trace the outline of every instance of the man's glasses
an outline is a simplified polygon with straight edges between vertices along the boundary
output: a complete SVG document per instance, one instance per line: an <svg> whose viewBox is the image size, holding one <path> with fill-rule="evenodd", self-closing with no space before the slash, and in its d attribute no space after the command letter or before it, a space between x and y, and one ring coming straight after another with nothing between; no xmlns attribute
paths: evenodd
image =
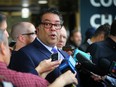
<svg viewBox="0 0 116 87"><path fill-rule="evenodd" d="M30 33L25 33L21 35L31 35L36 34L36 32L32 32Z"/></svg>
<svg viewBox="0 0 116 87"><path fill-rule="evenodd" d="M54 24L45 22L41 22L41 24L43 24L45 28L52 28L53 25L56 30L60 30L62 28L62 24Z"/></svg>

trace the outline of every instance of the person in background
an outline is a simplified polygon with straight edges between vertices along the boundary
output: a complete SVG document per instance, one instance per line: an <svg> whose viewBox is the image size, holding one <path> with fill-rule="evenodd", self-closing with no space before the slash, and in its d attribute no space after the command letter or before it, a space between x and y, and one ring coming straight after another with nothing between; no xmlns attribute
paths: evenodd
<svg viewBox="0 0 116 87"><path fill-rule="evenodd" d="M67 32L64 26L63 26L60 31L60 38L57 44L58 49L62 49L63 47L64 46L65 46L67 39Z"/></svg>
<svg viewBox="0 0 116 87"><path fill-rule="evenodd" d="M88 39L86 43L82 44L79 48L81 50L85 52L90 53L87 51L90 45L96 42L97 42L101 41L105 39L109 36L110 26L108 24L104 24L104 25L99 26L92 37L89 39ZM93 78L90 77L92 76L90 72L84 71L81 70L80 73L81 85L82 83L83 87L96 87L94 86L98 87L96 86L103 87L105 86L100 82L94 81ZM92 82L92 84L88 84L91 82Z"/></svg>
<svg viewBox="0 0 116 87"><path fill-rule="evenodd" d="M4 30L4 32L8 38L9 36L9 35L6 29L7 29L7 23L6 19L7 19L5 15L1 13L0 14L0 29Z"/></svg>
<svg viewBox="0 0 116 87"><path fill-rule="evenodd" d="M67 40L67 45L70 45L75 47L73 48L77 48L81 45L82 39L81 32L75 29L73 30L72 31L70 35L68 42Z"/></svg>
<svg viewBox="0 0 116 87"><path fill-rule="evenodd" d="M107 68L111 66L108 65L107 67L107 63L105 66L103 63L101 65L101 61L105 60L105 63L107 60L109 64L110 62L110 64L114 61L116 61L116 21L115 19L111 25L110 34L107 39L103 40L104 41L97 42L93 44L88 48L87 52L89 52L91 54L92 58L92 62L95 63L96 67L94 71L93 69L93 72L98 74L99 75L103 75L101 76L106 75L107 75L109 71L108 69L110 68ZM110 77L111 84L112 82L113 84L113 79L112 81ZM95 80L94 76L93 77ZM115 81L116 83L116 80Z"/></svg>
<svg viewBox="0 0 116 87"><path fill-rule="evenodd" d="M110 62L114 60L116 60L115 56L116 58L115 54L116 50L116 28L115 30L116 26L116 20L114 20L111 26L111 28L109 32L110 32L110 34L107 39L104 40L93 44L88 48L87 52L89 52L90 53L92 57L92 61L96 64L98 64L99 60L102 58L107 58Z"/></svg>
<svg viewBox="0 0 116 87"><path fill-rule="evenodd" d="M36 37L36 30L33 24L32 24L28 22L21 22L14 24L12 27L11 32L11 36L13 40L13 41L17 42L15 44L14 50L17 51L21 48L29 44L34 41L34 40Z"/></svg>
<svg viewBox="0 0 116 87"><path fill-rule="evenodd" d="M110 26L109 24L106 24L99 26L92 37L89 39L88 39L86 43L82 44L79 48L81 50L86 52L88 47L93 43L97 42L102 41L108 37L109 36Z"/></svg>
<svg viewBox="0 0 116 87"><path fill-rule="evenodd" d="M88 40L92 38L96 30L95 28L88 28L85 34L86 38L85 36L84 44L83 42L79 48L81 50L85 52L86 52L87 49L90 44L89 44Z"/></svg>
<svg viewBox="0 0 116 87"><path fill-rule="evenodd" d="M71 73L71 71L67 71L67 72L63 74L58 78L51 84L50 84L43 78L42 74L49 74L47 73L54 69L53 65L54 66L55 66L59 63L56 61L52 62L51 65L51 70L49 71L45 71L47 72L42 73L38 76L26 73L17 72L9 69L7 67L10 61L10 54L11 56L8 44L8 39L6 35L5 35L3 30L1 28L0 31L0 50L1 48L0 53L0 75L4 77L9 81L13 83L16 87L64 87L66 85L75 82L73 83L77 84L77 79L75 77L76 74ZM51 60L47 60L46 62L46 65L49 65L49 63L47 63L48 61L52 61ZM40 65L43 66L41 65L42 63L41 61ZM42 77L40 77L41 75Z"/></svg>
<svg viewBox="0 0 116 87"><path fill-rule="evenodd" d="M91 38L94 34L96 30L95 28L91 27L92 28L88 28L85 33L85 38L84 42L88 42L86 41Z"/></svg>
<svg viewBox="0 0 116 87"><path fill-rule="evenodd" d="M34 41L34 40L36 37L36 32L35 34L36 29L35 29L34 25L28 22L21 22L14 24L12 27L11 32L11 36L14 42L15 42L15 46L14 44L12 51L10 52L12 52L11 59L10 63L8 67L11 68L12 68L12 64L14 60L12 58L12 54L13 56L16 52L17 53L18 50L27 45Z"/></svg>

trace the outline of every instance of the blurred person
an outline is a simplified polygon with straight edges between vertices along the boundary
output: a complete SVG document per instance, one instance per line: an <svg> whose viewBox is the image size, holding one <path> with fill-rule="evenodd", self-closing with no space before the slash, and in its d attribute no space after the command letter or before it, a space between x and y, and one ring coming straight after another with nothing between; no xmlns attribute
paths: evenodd
<svg viewBox="0 0 116 87"><path fill-rule="evenodd" d="M5 15L0 13L0 29L4 30L4 34L5 33L8 38L9 36L9 35L6 29L7 27L6 16Z"/></svg>
<svg viewBox="0 0 116 87"><path fill-rule="evenodd" d="M80 46L79 49L86 52L88 47L93 43L97 42L102 41L108 37L110 29L110 25L106 24L99 26L92 37L88 39L85 43Z"/></svg>
<svg viewBox="0 0 116 87"><path fill-rule="evenodd" d="M95 28L88 28L85 34L86 37L85 38L84 44L83 42L79 48L81 50L85 52L86 52L87 49L90 44L89 45L88 40L92 38L96 30Z"/></svg>
<svg viewBox="0 0 116 87"><path fill-rule="evenodd" d="M25 46L32 42L33 42L36 37L36 31L35 33L36 30L33 24L32 24L28 22L21 22L14 24L12 27L11 32L11 36L13 40L13 41L17 42L15 43L15 47L14 50L16 51Z"/></svg>
<svg viewBox="0 0 116 87"><path fill-rule="evenodd" d="M103 69L108 67L107 66L103 68L101 66L100 67L100 62L103 58L104 59L110 62L111 63L113 62L111 61L116 61L116 20L114 20L111 26L110 33L110 35L105 40L98 42L95 43L90 46L87 51L88 52L91 54L92 58L92 62L96 64L94 70L93 68L93 72L98 74L99 75L107 75L108 73L109 72L105 69ZM95 79L94 76L93 78Z"/></svg>
<svg viewBox="0 0 116 87"><path fill-rule="evenodd" d="M96 30L95 28L91 27L92 28L88 28L85 33L85 41L83 42L85 42L93 36Z"/></svg>
<svg viewBox="0 0 116 87"><path fill-rule="evenodd" d="M44 74L45 74L45 72L46 72L47 72L46 75L49 72L47 71L46 70L43 74L42 72L39 76L33 75L31 74L17 72L9 69L7 67L10 61L10 51L9 49L7 36L5 35L3 30L0 29L0 49L1 47L0 54L0 75L1 75L7 79L7 80L11 82L17 87L64 87L66 85L75 82L73 83L77 84L77 81L75 77L76 74L71 73L71 71L68 71L62 75L58 78L50 85L49 84L44 78L41 78L44 76L41 75ZM51 70L55 67L52 67L57 65L57 64L56 60L55 62L51 62L51 65L49 61L50 61L52 60L47 60L43 62L49 62L46 65L51 66ZM42 71L42 68L41 68L43 63L42 62L40 63L41 67L40 67ZM62 84L58 84L61 83L62 80ZM43 65L45 66L45 64ZM38 77L41 76L41 77Z"/></svg>
<svg viewBox="0 0 116 87"><path fill-rule="evenodd" d="M9 36L9 35L6 29L7 29L7 19L5 15L1 13L0 14L0 29L4 30L4 34L5 33L8 38ZM14 49L11 47L8 48L12 51Z"/></svg>
<svg viewBox="0 0 116 87"><path fill-rule="evenodd" d="M75 29L73 30L72 31L70 35L69 39L67 43L67 45L71 45L75 47L76 48L77 48L81 45L82 39L81 32Z"/></svg>
<svg viewBox="0 0 116 87"><path fill-rule="evenodd" d="M87 42L86 42L79 47L79 49L83 51L88 52L87 50L92 43L93 45L93 43L101 41L105 39L109 36L110 26L111 25L107 25L106 24L99 26L92 37L87 40ZM95 86L104 87L101 82L92 81L94 80L91 78L91 74L89 72L81 71L80 73L80 77L82 84L84 87L89 86L91 85L88 83L92 82L91 87L97 85ZM88 80L85 82L83 81Z"/></svg>
<svg viewBox="0 0 116 87"><path fill-rule="evenodd" d="M102 41L108 37L109 36L110 26L111 25L106 26L108 25L103 25L99 26L95 32L95 33L91 39L90 44L97 42Z"/></svg>
<svg viewBox="0 0 116 87"><path fill-rule="evenodd" d="M37 75L38 75L37 70L35 70L35 69L41 61L46 60L44 59L49 59L53 53L52 49L54 49L55 48L60 55L60 59L67 58L68 58L69 55L63 51L62 50L58 50L56 45L58 42L60 34L60 29L61 29L63 24L63 20L61 15L57 9L53 8L49 8L42 10L38 16L38 21L39 19L37 33L37 38L35 38L35 40L30 44L24 47L19 50L13 55L12 54L12 58L14 58L14 63L12 65L12 69L23 72L31 73ZM60 68L56 68L56 69L52 71L52 72L47 75L46 79L51 83L60 75L61 75L61 73L59 69Z"/></svg>
<svg viewBox="0 0 116 87"><path fill-rule="evenodd" d="M98 61L102 58L106 58L110 61L111 61L115 60L116 62L116 54L115 56L116 50L116 28L115 30L116 26L116 20L114 21L113 22L111 26L110 33L110 34L107 39L104 40L93 44L88 48L88 53L89 51L92 57L92 61L96 64L98 64Z"/></svg>
<svg viewBox="0 0 116 87"><path fill-rule="evenodd" d="M67 32L64 26L63 25L60 31L60 38L57 44L58 49L62 49L63 47L64 46L65 46L67 39Z"/></svg>
<svg viewBox="0 0 116 87"><path fill-rule="evenodd" d="M34 40L36 37L36 32L35 34L36 29L35 29L34 25L28 22L21 22L14 24L12 27L11 32L11 36L13 40L15 43L15 44L12 50L11 59L9 66L9 68L13 69L12 68L12 64L14 63L14 59L12 58L12 54L13 56L16 52L17 53L18 50L27 45L34 41Z"/></svg>

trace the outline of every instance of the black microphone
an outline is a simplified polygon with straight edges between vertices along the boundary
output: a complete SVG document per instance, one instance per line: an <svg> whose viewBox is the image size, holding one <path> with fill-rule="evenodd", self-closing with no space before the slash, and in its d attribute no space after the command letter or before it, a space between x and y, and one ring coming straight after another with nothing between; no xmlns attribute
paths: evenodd
<svg viewBox="0 0 116 87"><path fill-rule="evenodd" d="M103 81L108 84L109 84L110 87L115 87L116 85L114 84L116 80L116 62L114 61L110 62L108 59L104 58L103 58L99 61L99 65L102 71L106 76L107 74L106 78L105 76Z"/></svg>
<svg viewBox="0 0 116 87"><path fill-rule="evenodd" d="M82 54L78 53L76 56L77 59L80 64L81 62L81 66L87 70L90 71L94 71L95 67L95 65L92 61L88 59L84 56Z"/></svg>
<svg viewBox="0 0 116 87"><path fill-rule="evenodd" d="M108 59L104 58L100 58L102 59L99 61L99 66L102 71L104 74L108 74L109 72L109 70L111 63Z"/></svg>
<svg viewBox="0 0 116 87"><path fill-rule="evenodd" d="M99 61L99 65L103 73L106 75L108 74L111 75L111 76L116 78L116 62L114 61L110 62L108 59L104 58L103 58Z"/></svg>

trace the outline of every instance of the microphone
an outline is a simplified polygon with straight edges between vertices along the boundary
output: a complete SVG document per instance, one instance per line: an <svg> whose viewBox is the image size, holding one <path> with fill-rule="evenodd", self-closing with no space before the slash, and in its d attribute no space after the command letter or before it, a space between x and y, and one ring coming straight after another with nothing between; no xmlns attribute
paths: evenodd
<svg viewBox="0 0 116 87"><path fill-rule="evenodd" d="M110 62L108 59L104 58L103 58L99 61L99 65L101 69L104 73L106 75L108 75L104 77L103 81L109 84L110 85L112 86L110 87L115 87L116 86L115 81L116 83L116 62L114 61Z"/></svg>
<svg viewBox="0 0 116 87"><path fill-rule="evenodd" d="M67 70L71 70L72 73L75 73L76 71L75 67L76 63L72 57L70 56L68 56L68 58L63 59L60 65L59 64L59 68L61 72L61 73L65 73ZM68 84L70 85L66 85L65 87L75 87L75 84Z"/></svg>
<svg viewBox="0 0 116 87"><path fill-rule="evenodd" d="M79 53L85 57L87 58L85 59L91 60L92 58L93 57L89 54L82 51L78 49L76 49L75 48L73 57L76 62L78 62L76 55Z"/></svg>
<svg viewBox="0 0 116 87"><path fill-rule="evenodd" d="M105 75L108 74L114 77L116 77L116 62L114 61L110 62L108 59L104 58L103 58L99 61L99 65L102 71Z"/></svg>
<svg viewBox="0 0 116 87"><path fill-rule="evenodd" d="M95 67L95 64L90 60L84 56L80 53L77 53L76 57L79 63L81 63L81 66L87 70L88 71L94 71Z"/></svg>
<svg viewBox="0 0 116 87"><path fill-rule="evenodd" d="M105 58L102 58L99 62L99 66L103 73L104 72L106 74L108 74L111 63L110 61Z"/></svg>
<svg viewBox="0 0 116 87"><path fill-rule="evenodd" d="M74 74L76 72L75 67L76 63L72 57L70 56L67 58L63 59L59 67L60 71L63 73L67 71L67 70L71 70Z"/></svg>

